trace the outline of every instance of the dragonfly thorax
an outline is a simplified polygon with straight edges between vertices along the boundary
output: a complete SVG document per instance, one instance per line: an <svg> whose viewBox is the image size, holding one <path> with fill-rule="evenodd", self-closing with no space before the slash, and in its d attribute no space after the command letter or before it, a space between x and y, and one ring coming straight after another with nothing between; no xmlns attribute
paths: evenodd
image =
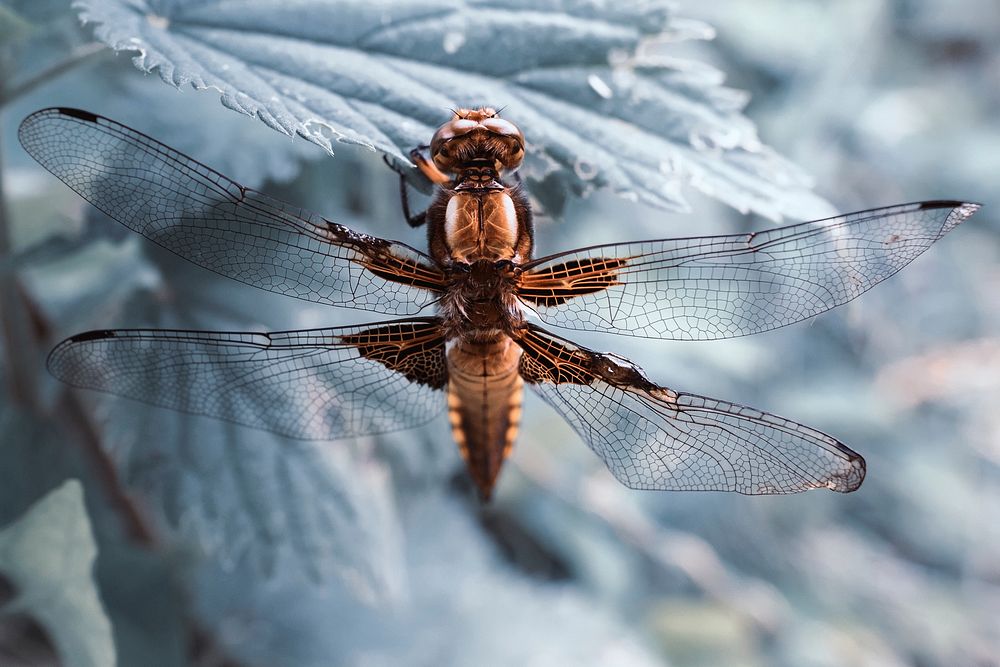
<svg viewBox="0 0 1000 667"><path fill-rule="evenodd" d="M524 319L515 293L519 269L510 261L493 261L482 259L469 264L456 263L449 269L449 289L440 301L440 312L448 328L463 337L474 339L489 338L512 332L523 325Z"/></svg>
<svg viewBox="0 0 1000 667"><path fill-rule="evenodd" d="M514 259L518 254L517 242L520 235L521 223L512 197L502 189L483 192L452 192L446 202L444 219L444 233L451 261L469 263L482 259L494 261Z"/></svg>

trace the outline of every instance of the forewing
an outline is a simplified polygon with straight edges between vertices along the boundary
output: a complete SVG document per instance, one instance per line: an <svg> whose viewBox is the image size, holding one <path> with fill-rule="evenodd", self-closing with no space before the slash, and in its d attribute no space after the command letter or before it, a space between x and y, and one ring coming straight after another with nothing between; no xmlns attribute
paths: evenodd
<svg viewBox="0 0 1000 667"><path fill-rule="evenodd" d="M663 240L598 246L555 255L524 265L519 290L520 297L544 322L564 328L679 340L704 340L736 337L774 329L814 316L851 300L900 270L936 241L975 212L980 205L953 201L935 201L892 206L749 234Z"/></svg>
<svg viewBox="0 0 1000 667"><path fill-rule="evenodd" d="M108 119L78 110L53 108L39 111L26 118L18 131L22 145L37 161L99 209L122 224L193 263L239 281L274 292L315 302L393 314L413 314L436 299L443 286L443 275L426 255L399 243L364 235L330 222L320 216L248 189L190 158L142 134Z"/></svg>
<svg viewBox="0 0 1000 667"><path fill-rule="evenodd" d="M71 337L52 350L47 365L54 376L74 386L94 389L168 408L217 418L299 439L329 439L387 432L417 426L430 420L445 409L442 388L446 386L445 343L437 318L394 321L364 326L281 332L267 334L168 330L95 331Z"/></svg>
<svg viewBox="0 0 1000 667"><path fill-rule="evenodd" d="M559 339L533 326L518 341L524 351L520 368L523 379L561 414L625 485L638 489L731 491L750 495L792 493L820 487L847 493L860 487L865 474L865 459L829 435L795 422L748 407L660 387L648 381L638 369L622 358L600 354Z"/></svg>

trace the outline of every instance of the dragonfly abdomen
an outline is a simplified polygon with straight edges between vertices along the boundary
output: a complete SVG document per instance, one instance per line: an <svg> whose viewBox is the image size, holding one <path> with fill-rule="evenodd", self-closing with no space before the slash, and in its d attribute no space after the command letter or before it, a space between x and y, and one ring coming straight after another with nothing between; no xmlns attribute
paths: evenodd
<svg viewBox="0 0 1000 667"><path fill-rule="evenodd" d="M450 347L447 357L449 373L448 397L449 419L456 442L483 500L489 499L498 474L513 445L519 429L523 396L523 382L517 370L522 351L510 338L503 336L495 342L479 343L460 339Z"/></svg>

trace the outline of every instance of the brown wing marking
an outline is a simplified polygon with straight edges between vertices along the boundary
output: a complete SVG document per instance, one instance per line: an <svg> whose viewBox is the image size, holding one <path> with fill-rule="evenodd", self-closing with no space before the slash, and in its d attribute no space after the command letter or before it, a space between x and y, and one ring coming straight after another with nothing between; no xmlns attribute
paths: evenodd
<svg viewBox="0 0 1000 667"><path fill-rule="evenodd" d="M623 484L638 489L731 491L746 494L777 494L824 488L846 493L859 488L865 476L865 459L829 435L787 419L744 406L661 387L649 381L638 368L622 358L591 351L554 336L537 327L529 326L515 339L524 351L519 369L523 379L573 427Z"/></svg>
<svg viewBox="0 0 1000 667"><path fill-rule="evenodd" d="M438 293L443 293L446 287L446 279L444 273L440 270L415 259L399 256L387 248L383 250L370 249L358 262L373 274L390 281L425 289Z"/></svg>
<svg viewBox="0 0 1000 667"><path fill-rule="evenodd" d="M523 351L519 371L526 382L533 384L545 383L590 385L597 381L602 381L615 386L624 386L648 391L673 392L658 387L646 379L639 370L623 359L617 361L614 356L597 353L560 340L538 327L530 325L517 340Z"/></svg>
<svg viewBox="0 0 1000 667"><path fill-rule="evenodd" d="M522 299L534 304L548 307L560 305L574 297L599 292L613 286L622 284L619 280L618 271L629 262L629 258L621 257L601 257L576 259L547 268L529 271L521 275L518 293Z"/></svg>
<svg viewBox="0 0 1000 667"><path fill-rule="evenodd" d="M431 319L426 321L411 321L389 324L346 335L340 336L340 343L356 347L360 355L401 374L409 380L436 389L442 389L447 385L448 375L445 352L445 337L439 320Z"/></svg>

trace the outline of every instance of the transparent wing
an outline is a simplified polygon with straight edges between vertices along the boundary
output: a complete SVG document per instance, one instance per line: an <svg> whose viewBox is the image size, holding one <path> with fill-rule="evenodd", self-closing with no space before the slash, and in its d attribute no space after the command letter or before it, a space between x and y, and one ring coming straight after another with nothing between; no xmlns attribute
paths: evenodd
<svg viewBox="0 0 1000 667"><path fill-rule="evenodd" d="M524 265L519 292L523 301L535 310L542 321L563 328L678 340L704 340L736 337L774 329L814 316L851 300L900 270L936 241L979 209L979 205L955 201L931 201L881 208L750 234L675 239L597 246L546 257Z"/></svg>
<svg viewBox="0 0 1000 667"><path fill-rule="evenodd" d="M792 421L751 408L656 386L626 360L573 345L533 326L518 341L524 351L520 368L522 377L548 403L557 410L625 485L636 489L729 491L752 495L792 493L815 488L824 488L850 493L861 485L865 474L865 459L831 436Z"/></svg>
<svg viewBox="0 0 1000 667"><path fill-rule="evenodd" d="M122 224L193 263L239 281L274 292L314 302L393 314L413 314L435 299L443 286L443 276L429 257L403 244L363 235L304 210L248 189L190 158L142 134L106 118L78 110L53 108L36 112L25 119L19 129L19 139L29 154L93 205Z"/></svg>
<svg viewBox="0 0 1000 667"><path fill-rule="evenodd" d="M438 319L401 320L364 326L269 333L270 334L163 330L94 331L69 338L53 350L47 363L51 373L66 383L185 412L204 415L300 439L328 439L378 433L413 427L431 420L445 408L443 389L447 382L444 340Z"/></svg>

